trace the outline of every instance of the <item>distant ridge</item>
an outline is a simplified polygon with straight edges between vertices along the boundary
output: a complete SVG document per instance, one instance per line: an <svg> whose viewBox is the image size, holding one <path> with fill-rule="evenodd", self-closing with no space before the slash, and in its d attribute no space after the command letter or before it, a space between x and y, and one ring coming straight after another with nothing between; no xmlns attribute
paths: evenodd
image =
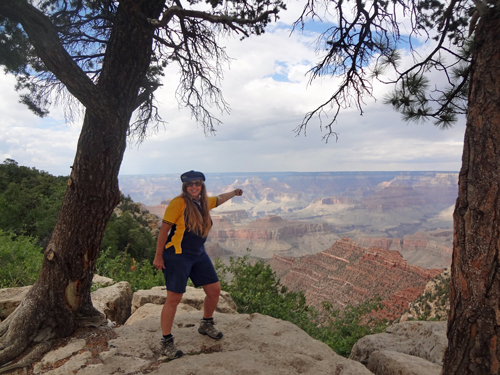
<svg viewBox="0 0 500 375"><path fill-rule="evenodd" d="M303 191L308 188L307 194L311 195L312 199L343 193L346 189L353 190L362 188L366 189L399 177L404 180L427 178L432 178L438 175L458 175L458 171L357 171L353 172L237 172L215 173L205 173L207 189L214 194L220 193L220 189L233 184L237 181L241 184L249 179L257 178L268 184L272 180L287 184L290 190ZM171 198L179 194L180 190L180 173L169 174L119 175L120 188L123 194L130 195L133 200L148 205L157 205L163 200Z"/></svg>

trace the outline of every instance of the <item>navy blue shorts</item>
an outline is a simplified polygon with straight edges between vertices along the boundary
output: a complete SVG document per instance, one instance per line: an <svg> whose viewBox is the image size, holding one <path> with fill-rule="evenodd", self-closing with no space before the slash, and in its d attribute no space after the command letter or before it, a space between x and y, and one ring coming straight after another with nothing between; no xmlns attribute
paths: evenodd
<svg viewBox="0 0 500 375"><path fill-rule="evenodd" d="M163 259L165 268L163 270L167 291L171 291L177 293L185 293L187 282L190 277L195 287L211 284L219 281L215 269L211 260L205 251L198 254L192 254L186 253L176 254L173 246L163 251Z"/></svg>

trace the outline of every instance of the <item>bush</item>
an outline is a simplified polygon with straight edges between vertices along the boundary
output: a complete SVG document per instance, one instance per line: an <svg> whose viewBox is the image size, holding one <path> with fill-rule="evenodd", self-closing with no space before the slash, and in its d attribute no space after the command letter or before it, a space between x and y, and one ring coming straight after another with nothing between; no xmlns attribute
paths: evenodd
<svg viewBox="0 0 500 375"><path fill-rule="evenodd" d="M231 257L229 266L224 265L220 260L215 260L215 265L221 284L222 289L230 293L233 300L236 304L238 308L238 312L250 314L256 312L289 321L300 326L310 321L311 316L317 315L312 307L307 306L304 294L302 293L289 292L285 286L281 285L274 272L269 265L265 265L261 260L252 265L249 262L249 255L235 259ZM231 282L228 281L229 274L233 276Z"/></svg>
<svg viewBox="0 0 500 375"><path fill-rule="evenodd" d="M96 273L102 276L108 277L114 280L115 282L126 281L130 284L131 288L134 292L141 289L150 289L155 286L165 286L163 273L155 268L148 260L138 262L129 254L125 251L115 257L109 257L110 249L101 252L97 262L96 269Z"/></svg>
<svg viewBox="0 0 500 375"><path fill-rule="evenodd" d="M67 184L67 177L55 177L46 172L18 165L14 160L7 159L0 166L0 207L2 207L2 214L0 218L0 229L20 235L36 237L39 245L45 247L48 243L55 225Z"/></svg>
<svg viewBox="0 0 500 375"><path fill-rule="evenodd" d="M43 259L42 248L38 246L35 239L31 237L20 235L16 236L12 233L4 231L0 228L0 288L19 287L33 284L37 281L41 268Z"/></svg>
<svg viewBox="0 0 500 375"><path fill-rule="evenodd" d="M129 197L127 198L122 195L119 207L123 212L121 216L117 216L114 212L107 224L101 246L101 250L109 250L108 256L115 258L125 251L131 255L135 259L141 261L145 259L153 261L156 249L156 238L151 233L146 222L141 215L137 215L137 210L139 210L139 205L133 203Z"/></svg>
<svg viewBox="0 0 500 375"><path fill-rule="evenodd" d="M67 184L67 177L55 177L46 172L23 166L19 166L17 162L11 159L7 159L0 166L0 206L2 210L0 217L0 229L19 235L31 236L37 239L37 243L44 248L47 246L58 218ZM119 218L114 212L107 224L102 243L101 249L111 248L114 258L126 249L134 258L139 260L148 259L152 262L156 247L156 239L147 228L147 223L142 216L140 204L134 203L130 197L121 195L121 202L119 207L123 213Z"/></svg>
<svg viewBox="0 0 500 375"><path fill-rule="evenodd" d="M364 336L382 332L385 330L387 324L385 320L380 320L370 317L370 313L382 308L381 299L377 298L363 302L355 306L348 305L343 311L333 309L331 303L327 302L323 302L323 306L325 313L325 320L322 325L317 327L312 335L317 339L324 342L332 348L336 353L345 357L349 357L352 348L356 342Z"/></svg>

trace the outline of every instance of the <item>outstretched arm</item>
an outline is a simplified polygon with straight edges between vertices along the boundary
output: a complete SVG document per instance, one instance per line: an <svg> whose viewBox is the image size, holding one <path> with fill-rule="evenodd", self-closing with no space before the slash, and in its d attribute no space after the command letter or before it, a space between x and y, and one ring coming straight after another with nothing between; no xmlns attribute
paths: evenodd
<svg viewBox="0 0 500 375"><path fill-rule="evenodd" d="M242 190L238 188L230 192L225 193L218 195L218 199L217 204L219 206L229 200L236 196L242 196L243 192Z"/></svg>

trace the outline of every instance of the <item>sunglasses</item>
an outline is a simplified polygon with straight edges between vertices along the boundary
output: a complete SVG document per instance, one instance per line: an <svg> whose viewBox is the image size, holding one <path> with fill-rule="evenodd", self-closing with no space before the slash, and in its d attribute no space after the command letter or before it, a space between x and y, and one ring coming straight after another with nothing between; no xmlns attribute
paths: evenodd
<svg viewBox="0 0 500 375"><path fill-rule="evenodd" d="M198 187L202 186L202 181L190 181L185 183L187 187L189 187L193 186L193 185Z"/></svg>

